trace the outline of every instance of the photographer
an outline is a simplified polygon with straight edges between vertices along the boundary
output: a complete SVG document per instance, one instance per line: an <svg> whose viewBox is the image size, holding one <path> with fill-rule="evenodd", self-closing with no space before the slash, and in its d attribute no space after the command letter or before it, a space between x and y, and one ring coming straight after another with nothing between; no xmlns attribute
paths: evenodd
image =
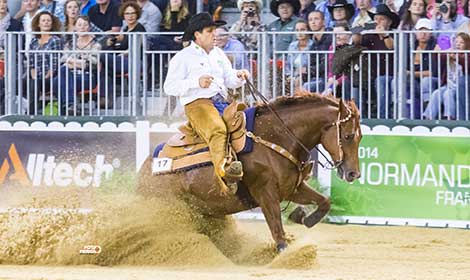
<svg viewBox="0 0 470 280"><path fill-rule="evenodd" d="M260 19L260 15L259 15L263 5L262 0L238 0L238 7L241 11L240 16L240 20L234 23L230 29L230 33L241 32L232 35L246 46L247 50L257 50L258 40L259 35L253 32L261 32L265 30L265 28Z"/></svg>
<svg viewBox="0 0 470 280"><path fill-rule="evenodd" d="M456 0L437 0L434 6L434 10L433 11L431 20L433 25L433 30L457 30L462 24L466 24L469 19L464 16L457 13L457 4ZM452 33L439 33L442 35L446 35L452 37Z"/></svg>

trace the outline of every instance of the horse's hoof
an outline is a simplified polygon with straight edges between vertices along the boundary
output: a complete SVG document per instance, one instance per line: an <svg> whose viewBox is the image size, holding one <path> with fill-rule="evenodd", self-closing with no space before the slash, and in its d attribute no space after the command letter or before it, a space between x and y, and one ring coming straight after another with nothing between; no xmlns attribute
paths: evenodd
<svg viewBox="0 0 470 280"><path fill-rule="evenodd" d="M298 206L288 217L288 219L295 223L299 224L303 224L303 219L306 217L307 213L304 207L300 206Z"/></svg>
<svg viewBox="0 0 470 280"><path fill-rule="evenodd" d="M281 244L277 244L277 249L278 253L281 253L287 249L287 244L285 243L279 243Z"/></svg>

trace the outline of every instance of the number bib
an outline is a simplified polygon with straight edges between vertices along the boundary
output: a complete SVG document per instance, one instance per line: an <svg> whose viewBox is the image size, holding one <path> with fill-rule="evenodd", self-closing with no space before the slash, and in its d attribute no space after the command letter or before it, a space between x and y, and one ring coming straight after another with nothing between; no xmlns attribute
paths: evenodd
<svg viewBox="0 0 470 280"><path fill-rule="evenodd" d="M153 158L152 167L152 174L154 174L154 175L159 173L168 172L172 171L172 159L170 158Z"/></svg>

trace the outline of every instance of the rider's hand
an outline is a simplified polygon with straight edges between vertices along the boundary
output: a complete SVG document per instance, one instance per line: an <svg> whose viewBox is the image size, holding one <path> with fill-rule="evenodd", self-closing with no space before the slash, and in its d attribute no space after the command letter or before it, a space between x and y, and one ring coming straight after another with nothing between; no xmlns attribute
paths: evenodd
<svg viewBox="0 0 470 280"><path fill-rule="evenodd" d="M250 74L248 70L244 69L237 71L237 74L236 74L238 78L244 80L248 80L250 78Z"/></svg>
<svg viewBox="0 0 470 280"><path fill-rule="evenodd" d="M214 78L212 76L208 75L202 75L199 79L199 84L201 88L208 88L211 84Z"/></svg>

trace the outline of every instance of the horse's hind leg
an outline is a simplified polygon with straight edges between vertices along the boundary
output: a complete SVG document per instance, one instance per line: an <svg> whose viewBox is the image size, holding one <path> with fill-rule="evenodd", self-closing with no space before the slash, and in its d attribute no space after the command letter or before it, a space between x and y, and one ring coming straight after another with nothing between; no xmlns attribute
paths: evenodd
<svg viewBox="0 0 470 280"><path fill-rule="evenodd" d="M318 207L314 212L307 216L307 211L301 206L297 207L291 214L288 218L295 222L301 224L303 224L309 228L320 222L323 217L327 214L330 209L330 200L326 197L320 193L312 189L306 182L302 182L295 193L286 199L293 202L304 205L311 204L315 203Z"/></svg>

